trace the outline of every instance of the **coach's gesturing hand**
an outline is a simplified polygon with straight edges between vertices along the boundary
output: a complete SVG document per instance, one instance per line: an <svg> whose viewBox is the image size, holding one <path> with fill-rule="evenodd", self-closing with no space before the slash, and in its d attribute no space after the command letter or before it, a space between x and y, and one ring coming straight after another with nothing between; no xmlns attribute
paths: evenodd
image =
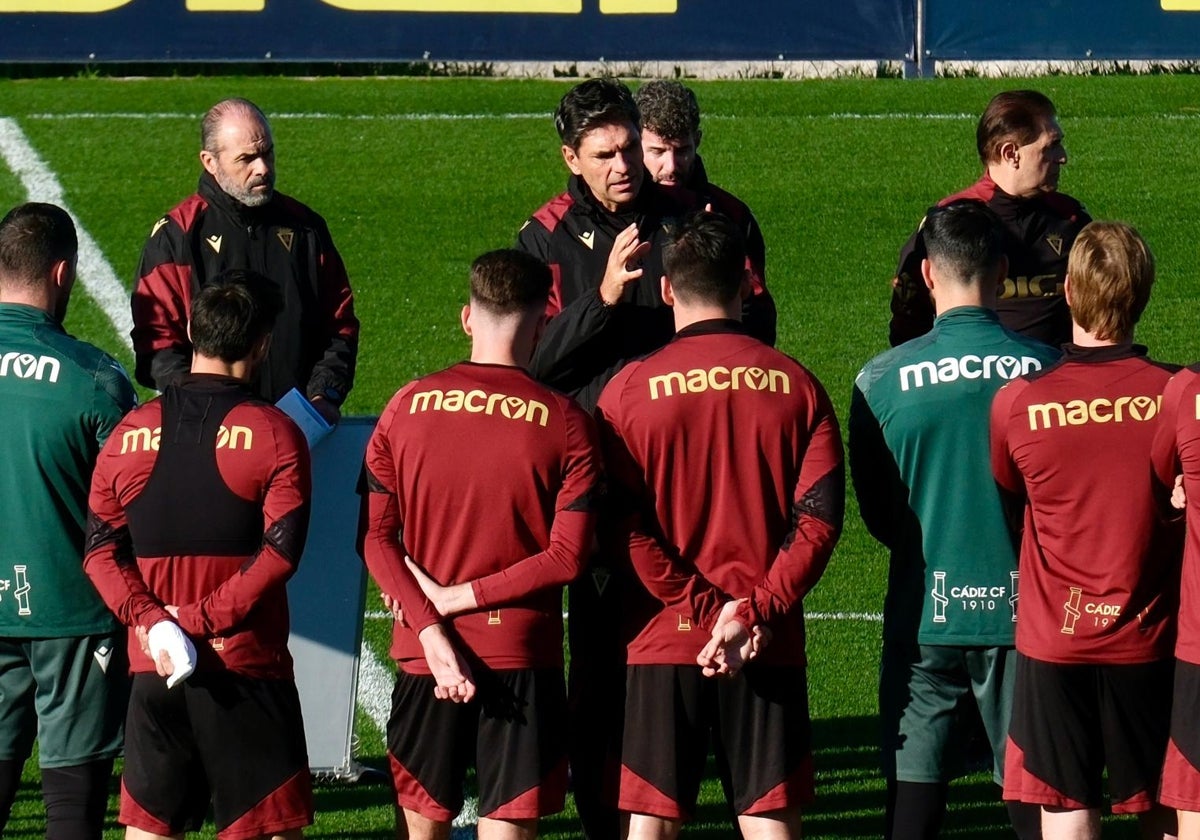
<svg viewBox="0 0 1200 840"><path fill-rule="evenodd" d="M460 656L441 624L432 624L425 628L419 635L427 663L436 683L434 694L438 699L447 700L457 703L470 701L474 697L476 688L471 671L465 660Z"/></svg>
<svg viewBox="0 0 1200 840"><path fill-rule="evenodd" d="M632 224L616 236L607 262L605 274L600 285L599 294L606 306L616 306L623 298L627 287L641 278L643 271L639 261L649 252L652 243L639 241L637 224Z"/></svg>

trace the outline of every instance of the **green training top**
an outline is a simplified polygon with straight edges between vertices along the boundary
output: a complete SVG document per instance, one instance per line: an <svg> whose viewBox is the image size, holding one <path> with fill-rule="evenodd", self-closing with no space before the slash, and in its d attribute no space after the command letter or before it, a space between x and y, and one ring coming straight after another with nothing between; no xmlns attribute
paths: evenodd
<svg viewBox="0 0 1200 840"><path fill-rule="evenodd" d="M1018 593L1017 555L1002 502L991 472L989 452L989 413L993 395L1009 380L1051 364L1061 355L1057 350L1003 328L992 310L971 306L952 309L936 319L931 332L875 357L858 373L852 399L849 434L850 465L863 519L872 534L892 550L885 610L885 632L896 639L915 638L922 644L985 646L1013 645Z"/></svg>
<svg viewBox="0 0 1200 840"><path fill-rule="evenodd" d="M0 637L52 638L112 632L118 625L81 568L91 474L101 445L126 412L136 404L136 395L127 375L118 362L94 346L68 336L55 318L36 307L0 302Z"/></svg>

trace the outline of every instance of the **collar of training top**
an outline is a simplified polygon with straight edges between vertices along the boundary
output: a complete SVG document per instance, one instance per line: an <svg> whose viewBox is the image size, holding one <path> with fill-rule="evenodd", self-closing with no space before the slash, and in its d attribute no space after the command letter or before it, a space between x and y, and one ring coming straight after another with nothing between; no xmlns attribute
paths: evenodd
<svg viewBox="0 0 1200 840"><path fill-rule="evenodd" d="M1129 358L1145 356L1149 349L1143 345L1127 343L1095 347L1083 346L1073 343L1067 343L1062 346L1065 361L1095 363L1114 361Z"/></svg>
<svg viewBox="0 0 1200 840"><path fill-rule="evenodd" d="M737 334L748 335L747 331L740 320L721 318L699 321L689 325L678 331L675 338L684 338L694 336L718 334Z"/></svg>

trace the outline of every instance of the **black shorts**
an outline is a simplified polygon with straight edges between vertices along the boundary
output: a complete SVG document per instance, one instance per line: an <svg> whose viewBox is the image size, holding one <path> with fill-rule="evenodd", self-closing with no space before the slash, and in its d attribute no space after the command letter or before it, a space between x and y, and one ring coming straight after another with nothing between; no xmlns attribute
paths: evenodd
<svg viewBox="0 0 1200 840"><path fill-rule="evenodd" d="M733 811L741 816L794 808L812 801L814 792L806 670L802 667L759 667L751 663L734 679L705 678L697 666L633 665L628 667L626 708L619 801L620 810L672 819L687 819L694 811L711 741L719 765L728 768Z"/></svg>
<svg viewBox="0 0 1200 840"><path fill-rule="evenodd" d="M1043 662L1018 654L1012 721L1006 755L1004 799L1067 809L1099 808L1103 803L1103 778L1106 767L1113 813L1140 813L1153 807L1168 739L1174 660L1125 665L1060 664Z"/></svg>
<svg viewBox="0 0 1200 840"><path fill-rule="evenodd" d="M463 785L468 767L475 766L479 789L480 817L511 820L533 819L563 810L566 787L566 699L561 669L489 671L476 667L477 693L472 703L458 704L434 697L434 677L398 672L386 734L398 804L429 819L447 823L457 815L463 804Z"/></svg>
<svg viewBox="0 0 1200 840"><path fill-rule="evenodd" d="M230 674L194 674L183 683L167 690L164 678L151 673L135 674L126 724L126 753L119 820L122 824L160 835L170 835L200 828L211 798L218 838L234 840L274 834L312 824L313 815L311 783L298 695L293 681L256 679Z"/></svg>
<svg viewBox="0 0 1200 840"><path fill-rule="evenodd" d="M1175 674L1170 736L1161 781L1159 802L1172 808L1190 811L1200 811L1200 728L1196 720L1196 709L1200 707L1200 665L1177 660Z"/></svg>

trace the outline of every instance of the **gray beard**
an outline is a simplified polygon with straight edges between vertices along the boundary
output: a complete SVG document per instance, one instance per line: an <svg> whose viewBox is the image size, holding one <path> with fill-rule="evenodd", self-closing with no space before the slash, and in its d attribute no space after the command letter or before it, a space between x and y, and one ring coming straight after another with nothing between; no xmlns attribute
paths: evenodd
<svg viewBox="0 0 1200 840"><path fill-rule="evenodd" d="M216 178L220 188L229 196L243 205L252 208L262 206L270 201L274 193L273 184L267 192L259 193L253 192L253 188L244 189L227 181L221 177Z"/></svg>

